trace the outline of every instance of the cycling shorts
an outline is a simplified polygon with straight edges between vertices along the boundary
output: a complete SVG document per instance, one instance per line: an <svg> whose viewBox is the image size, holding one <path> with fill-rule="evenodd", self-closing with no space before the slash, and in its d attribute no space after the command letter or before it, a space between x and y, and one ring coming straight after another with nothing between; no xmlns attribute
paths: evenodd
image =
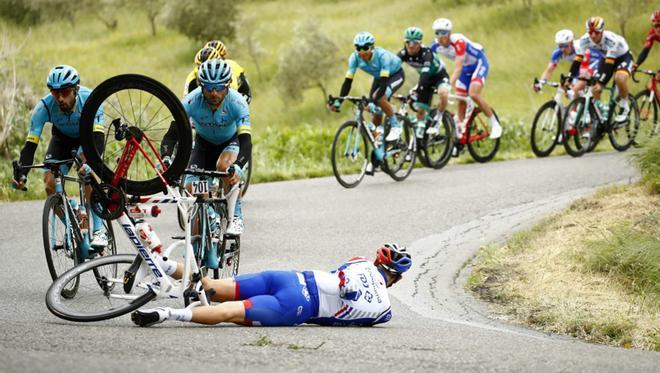
<svg viewBox="0 0 660 373"><path fill-rule="evenodd" d="M72 158L72 151L76 150L79 155L82 151L80 144L80 139L69 137L65 135L54 126L52 128L52 136L45 156L44 161L63 160ZM71 166L72 162L66 164L61 166L60 168L64 174L67 174ZM44 171L48 172L50 171L44 167Z"/></svg>
<svg viewBox="0 0 660 373"><path fill-rule="evenodd" d="M405 80L404 70L401 69L395 73L388 78L386 91L384 96L388 99L402 86ZM375 93L380 86L380 78L373 79L373 82L370 91L369 97L373 98Z"/></svg>
<svg viewBox="0 0 660 373"><path fill-rule="evenodd" d="M484 85L489 71L489 64L486 57L483 53L478 59L477 62L469 66L464 66L461 71L458 81L456 83L456 94L463 96L467 96L470 85L474 82Z"/></svg>
<svg viewBox="0 0 660 373"><path fill-rule="evenodd" d="M631 54L629 50L628 52L614 60L614 67L616 72L623 71L629 74L632 72L633 59ZM600 64L599 71L603 71L603 64L605 63L605 59L603 59Z"/></svg>
<svg viewBox="0 0 660 373"><path fill-rule="evenodd" d="M444 87L449 91L450 87L449 83L450 79L446 69L443 68L436 74L431 77L431 84L428 86L426 86L422 89L418 89L418 102L430 105L432 100L432 96L438 87Z"/></svg>
<svg viewBox="0 0 660 373"><path fill-rule="evenodd" d="M234 276L235 284L235 300L242 300L245 307L246 324L251 325L278 326L289 326L301 324L313 317L318 317L318 292L313 272L279 271L267 271L258 273Z"/></svg>
<svg viewBox="0 0 660 373"><path fill-rule="evenodd" d="M188 168L195 168L203 170L215 171L218 159L222 153L227 152L237 154L239 153L239 145L238 136L234 135L231 139L219 145L216 145L204 139L200 135L195 135L193 148L191 154ZM190 175L186 175L184 184L187 184L193 181L199 180L199 176Z"/></svg>

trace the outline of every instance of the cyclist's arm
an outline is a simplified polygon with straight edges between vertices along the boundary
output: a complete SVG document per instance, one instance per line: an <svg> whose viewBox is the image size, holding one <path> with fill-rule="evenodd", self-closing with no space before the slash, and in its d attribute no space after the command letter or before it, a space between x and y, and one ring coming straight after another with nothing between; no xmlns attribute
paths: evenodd
<svg viewBox="0 0 660 373"><path fill-rule="evenodd" d="M167 157L171 157L173 153L175 147L178 141L176 135L176 126L174 121L172 121L168 130L161 141L160 150L161 158Z"/></svg>
<svg viewBox="0 0 660 373"><path fill-rule="evenodd" d="M580 55L576 55L574 60L572 63L570 70L570 76L573 77L577 77L579 74L580 65L584 57L582 54L578 54Z"/></svg>
<svg viewBox="0 0 660 373"><path fill-rule="evenodd" d="M557 66L557 65L551 62L550 61L541 76L541 80L546 80L546 81L550 79Z"/></svg>
<svg viewBox="0 0 660 373"><path fill-rule="evenodd" d="M418 86L418 91L422 91L423 89L431 84L431 68L434 61L434 57L432 52L423 54L423 64L420 73L419 81Z"/></svg>
<svg viewBox="0 0 660 373"><path fill-rule="evenodd" d="M237 91L243 95L245 97L248 104L250 103L252 98L251 91L248 81L244 73L242 71L237 79L238 84L238 88Z"/></svg>
<svg viewBox="0 0 660 373"><path fill-rule="evenodd" d="M644 43L643 48L639 55L635 64L637 66L641 65L644 62L648 55L650 51L655 40L655 32L653 28L652 28L647 35L647 36Z"/></svg>
<svg viewBox="0 0 660 373"><path fill-rule="evenodd" d="M649 48L643 48L639 55L635 64L637 66L639 66L644 62L648 55L650 51L651 47L647 47Z"/></svg>
<svg viewBox="0 0 660 373"><path fill-rule="evenodd" d="M612 76L613 75L615 66L614 65L615 59L610 57L606 57L604 62L602 72L600 73L600 77L598 80L600 84L605 85L606 85Z"/></svg>
<svg viewBox="0 0 660 373"><path fill-rule="evenodd" d="M237 107L237 116L238 118L236 122L237 128L237 132L239 143L239 153L235 162L234 162L238 167L243 168L251 158L251 151L252 147L251 140L251 128L249 110L247 103L239 101Z"/></svg>
<svg viewBox="0 0 660 373"><path fill-rule="evenodd" d="M35 107L32 114L30 127L26 141L20 153L19 161L21 165L32 165L34 161L34 156L45 124L49 119L48 110L42 99ZM25 170L21 170L18 176L22 175L27 176L29 169Z"/></svg>

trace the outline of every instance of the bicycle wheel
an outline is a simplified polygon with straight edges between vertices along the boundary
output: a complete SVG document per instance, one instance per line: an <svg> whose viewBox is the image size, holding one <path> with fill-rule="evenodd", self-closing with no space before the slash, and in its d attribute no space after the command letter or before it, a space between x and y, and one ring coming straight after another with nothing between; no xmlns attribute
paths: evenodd
<svg viewBox="0 0 660 373"><path fill-rule="evenodd" d="M223 239L219 254L219 268L213 270L214 279L229 278L238 274L240 255L240 236L235 236L237 237Z"/></svg>
<svg viewBox="0 0 660 373"><path fill-rule="evenodd" d="M397 114L397 118L400 124L402 124L403 131L399 139L395 141L386 143L385 154L384 160L382 166L383 170L395 181L402 181L406 179L413 170L416 158L416 138L414 129L408 118Z"/></svg>
<svg viewBox="0 0 660 373"><path fill-rule="evenodd" d="M340 126L336 133L331 150L331 158L334 175L338 182L345 188L352 188L357 186L364 177L368 160L368 155L367 138L360 132L357 121L347 121Z"/></svg>
<svg viewBox="0 0 660 373"><path fill-rule="evenodd" d="M62 195L58 194L52 194L47 199L44 206L42 221L42 226L43 240L46 259L51 278L55 280L63 273L76 266L79 262L79 240L71 227L67 227L65 223L65 206ZM61 296L65 298L71 298L75 296L79 285L79 279L75 278L61 289ZM69 208L69 217L73 220L73 211Z"/></svg>
<svg viewBox="0 0 660 373"><path fill-rule="evenodd" d="M155 194L163 190L164 186L153 165L158 165L160 157L160 145L165 134L173 123L177 144L173 150L176 155L171 165L163 174L165 180L176 180L184 170L189 160L192 143L191 129L186 112L178 98L164 85L148 77L135 74L127 74L113 77L103 82L92 91L82 110L80 121L80 133L81 143L88 163L104 182L111 183L115 177L115 173L126 174L119 179L119 183L128 194L141 195ZM104 123L104 150L97 149L94 142L93 128L95 123ZM134 137L138 141L140 147L130 165L121 159L125 149L132 148L130 138Z"/></svg>
<svg viewBox="0 0 660 373"><path fill-rule="evenodd" d="M561 105L552 100L543 104L536 113L533 123L530 136L530 141L533 152L538 157L545 157L551 154L556 145L561 133Z"/></svg>
<svg viewBox="0 0 660 373"><path fill-rule="evenodd" d="M453 146L453 128L455 128L452 116L445 112L440 124L434 122L434 126L437 126L438 132L433 134L425 133L421 144L419 144L419 148L423 151L421 152L427 166L436 169L440 169L448 163L451 157L451 150ZM437 109L434 109L431 113L431 117L433 118Z"/></svg>
<svg viewBox="0 0 660 373"><path fill-rule="evenodd" d="M54 281L51 285L46 295L46 303L48 310L56 316L65 320L83 322L100 321L123 315L139 308L157 296L148 286L136 286L131 294L126 294L123 289L123 274L130 267L136 255L123 254L97 258L82 264L66 272ZM69 299L62 296L62 289L66 288L70 282L77 281L78 277L80 282L77 296ZM151 286L157 286L152 274L151 274L141 282L147 283ZM100 289L99 284L104 284Z"/></svg>
<svg viewBox="0 0 660 373"><path fill-rule="evenodd" d="M467 144L468 150L471 155L477 162L484 163L493 159L498 150L500 142L500 138L494 139L489 139L490 129L490 121L483 112L479 111L476 115L474 115L467 129ZM493 109L493 113L499 122L498 116Z"/></svg>
<svg viewBox="0 0 660 373"><path fill-rule="evenodd" d="M635 96L635 100L638 106L640 118L639 125L635 129L634 141L638 144L642 145L647 143L652 137L660 134L660 124L658 121L658 106L655 98L651 98L649 89L645 89Z"/></svg>
<svg viewBox="0 0 660 373"><path fill-rule="evenodd" d="M241 197L243 197L246 195L248 187L249 188L252 171L252 161L249 161L246 165L245 176L245 180L242 187L241 193Z"/></svg>
<svg viewBox="0 0 660 373"><path fill-rule="evenodd" d="M578 157L582 155L587 151L588 147L591 143L590 139L592 130L591 124L585 123L586 111L586 100L582 96L571 101L567 107L565 116L562 123L563 137L563 144L567 153L574 157ZM590 117L595 119L595 114L592 108Z"/></svg>

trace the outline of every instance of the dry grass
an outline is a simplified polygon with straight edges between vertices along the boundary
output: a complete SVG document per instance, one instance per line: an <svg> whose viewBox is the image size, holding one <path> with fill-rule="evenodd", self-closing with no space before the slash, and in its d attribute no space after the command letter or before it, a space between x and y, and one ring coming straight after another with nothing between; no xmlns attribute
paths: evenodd
<svg viewBox="0 0 660 373"><path fill-rule="evenodd" d="M504 247L488 247L481 252L467 286L485 299L496 303L495 310L509 319L549 332L573 336L593 342L651 350L660 350L660 296L656 282L660 267L660 196L649 194L644 188L611 188L575 202L567 210L544 221L531 230L514 236ZM626 257L626 250L639 251L629 255L635 259L622 265L614 257L602 254L614 244L616 255ZM622 240L632 243L627 248L616 246ZM647 267L650 271L638 276L639 267Z"/></svg>

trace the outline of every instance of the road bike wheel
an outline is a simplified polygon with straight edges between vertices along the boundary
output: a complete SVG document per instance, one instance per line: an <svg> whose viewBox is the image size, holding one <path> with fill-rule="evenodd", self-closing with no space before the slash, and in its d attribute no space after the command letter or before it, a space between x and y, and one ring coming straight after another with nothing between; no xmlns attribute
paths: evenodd
<svg viewBox="0 0 660 373"><path fill-rule="evenodd" d="M552 100L543 104L536 113L533 123L530 136L530 141L533 152L538 157L545 157L551 154L557 143L561 134L561 105Z"/></svg>
<svg viewBox="0 0 660 373"><path fill-rule="evenodd" d="M214 279L229 278L238 274L240 257L240 236L232 238L224 238L219 253L220 260L218 269L214 269L213 273Z"/></svg>
<svg viewBox="0 0 660 373"><path fill-rule="evenodd" d="M125 294L123 287L123 274L131 265L136 255L123 254L97 258L83 263L63 274L52 283L46 295L46 303L48 310L56 316L65 320L83 322L99 321L109 319L126 314L141 307L157 296L148 286L136 286L131 294ZM70 282L76 281L80 280L77 297L69 299L62 296L62 290L67 287ZM155 280L151 274L140 283L155 284ZM100 289L99 284L104 284Z"/></svg>
<svg viewBox="0 0 660 373"><path fill-rule="evenodd" d="M440 169L448 163L451 157L451 151L453 147L453 141L454 137L453 133L454 123L452 116L446 111L443 115L442 121L438 127L439 131L437 134L430 135L425 132L422 142L419 146L422 150L422 158L425 159L426 166L436 169ZM432 118L435 117L436 109L434 109L430 114Z"/></svg>
<svg viewBox="0 0 660 373"><path fill-rule="evenodd" d="M619 151L625 151L632 145L635 138L635 130L639 127L640 115L636 101L632 95L629 95L629 104L630 106L628 116L625 121L617 122L612 118L611 121L611 125L609 133L609 139L612 147ZM614 112L611 116L615 116Z"/></svg>
<svg viewBox="0 0 660 373"><path fill-rule="evenodd" d="M635 95L635 100L638 106L640 119L639 124L635 129L635 136L634 141L638 144L642 145L647 143L652 138L660 134L660 124L658 121L658 106L655 98L650 98L650 90L646 89Z"/></svg>
<svg viewBox="0 0 660 373"><path fill-rule="evenodd" d="M352 188L357 186L363 179L368 161L368 155L367 138L360 132L357 121L347 121L339 127L334 138L331 150L331 158L334 175L338 182L345 188Z"/></svg>
<svg viewBox="0 0 660 373"><path fill-rule="evenodd" d="M53 194L47 198L44 207L42 221L42 225L43 241L46 259L51 278L55 280L63 273L76 266L79 262L79 240L75 237L74 230L70 227L66 227L64 211L65 206L62 195L58 194ZM71 298L75 296L79 285L79 279L75 278L61 289L61 296L65 298ZM73 220L73 212L69 207L69 216ZM67 231L69 232L67 240Z"/></svg>
<svg viewBox="0 0 660 373"><path fill-rule="evenodd" d="M252 170L252 161L250 161L246 164L245 175L245 179L242 186L241 193L241 197L243 197L246 195L248 187L249 187L251 178Z"/></svg>
<svg viewBox="0 0 660 373"><path fill-rule="evenodd" d="M493 159L498 150L500 142L500 138L494 139L489 139L490 129L490 121L483 112L479 111L472 119L467 129L467 144L468 150L471 155L477 162L484 163ZM493 109L493 113L499 122L498 116Z"/></svg>
<svg viewBox="0 0 660 373"><path fill-rule="evenodd" d="M591 125L585 123L586 101L582 96L571 101L567 107L562 123L563 139L563 144L565 149L568 154L574 157L579 157L585 153L590 143L589 139L591 135ZM592 121L595 117L595 112L590 108L591 114Z"/></svg>
<svg viewBox="0 0 660 373"><path fill-rule="evenodd" d="M159 164L161 141L173 122L177 143L173 151L176 155L171 165L163 174L165 180L175 180L181 175L188 163L192 145L192 135L188 117L179 99L165 86L152 78L135 74L127 74L113 77L103 82L94 89L88 98L81 113L80 124L80 132L81 144L88 163L104 182L110 183L120 168L120 157L129 144L128 137L117 134L115 124L127 127L128 131L140 140L140 145L145 152L138 151L119 183L128 194L141 195L155 194L163 190L164 186L158 175L154 166ZM104 150L96 149L93 132L95 123L104 123Z"/></svg>
<svg viewBox="0 0 660 373"><path fill-rule="evenodd" d="M413 170L416 158L416 137L414 129L409 119L404 116L397 114L397 119L402 126L403 131L399 139L395 141L386 143L385 151L385 155L382 166L383 170L395 181L402 181L406 179Z"/></svg>

